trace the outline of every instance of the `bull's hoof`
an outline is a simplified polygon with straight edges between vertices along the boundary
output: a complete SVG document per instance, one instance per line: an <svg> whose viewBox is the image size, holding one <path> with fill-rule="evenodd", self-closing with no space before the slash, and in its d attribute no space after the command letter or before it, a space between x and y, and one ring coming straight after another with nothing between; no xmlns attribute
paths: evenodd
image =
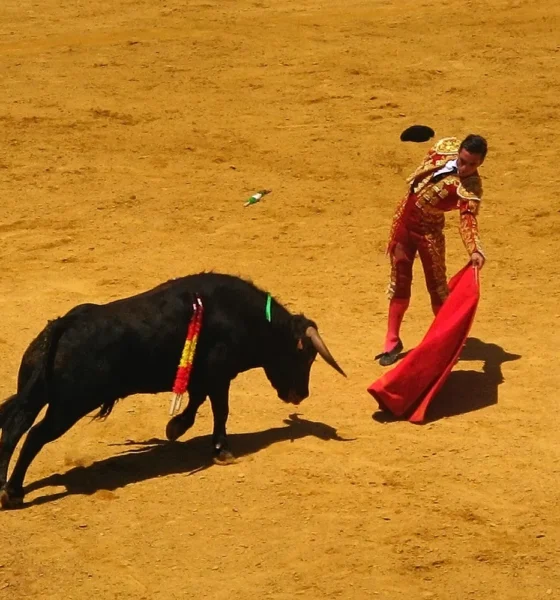
<svg viewBox="0 0 560 600"><path fill-rule="evenodd" d="M233 454L228 450L221 450L216 454L214 455L213 460L215 464L225 466L225 465L234 464L236 460Z"/></svg>
<svg viewBox="0 0 560 600"><path fill-rule="evenodd" d="M168 423L166 427L166 436L169 441L176 441L180 436L184 434L187 429L183 424L180 416L176 416L171 419Z"/></svg>
<svg viewBox="0 0 560 600"><path fill-rule="evenodd" d="M20 494L11 493L6 489L0 490L0 504L4 510L20 508L23 504L23 494L19 495Z"/></svg>

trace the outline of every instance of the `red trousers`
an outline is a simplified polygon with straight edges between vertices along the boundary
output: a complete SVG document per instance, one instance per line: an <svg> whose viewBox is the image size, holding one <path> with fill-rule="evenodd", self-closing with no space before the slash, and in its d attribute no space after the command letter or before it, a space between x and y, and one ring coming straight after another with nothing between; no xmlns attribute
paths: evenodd
<svg viewBox="0 0 560 600"><path fill-rule="evenodd" d="M391 272L389 290L389 299L409 299L411 295L411 288L413 273L413 265L417 252L422 263L427 289L431 299L432 306L437 307L441 306L449 293L446 274L445 253L445 240L442 221L428 222L423 211L415 205L415 195L410 195L407 201L403 211L393 229L388 251L391 259Z"/></svg>

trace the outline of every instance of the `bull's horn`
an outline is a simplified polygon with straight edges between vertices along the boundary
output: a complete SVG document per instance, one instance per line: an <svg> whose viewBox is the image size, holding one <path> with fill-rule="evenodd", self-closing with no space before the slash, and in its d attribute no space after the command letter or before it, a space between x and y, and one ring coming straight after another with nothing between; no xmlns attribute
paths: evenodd
<svg viewBox="0 0 560 600"><path fill-rule="evenodd" d="M311 340L315 348L320 355L325 361L328 364L345 377L347 377L345 373L338 364L329 351L317 330L313 327L309 326L306 331L306 334Z"/></svg>

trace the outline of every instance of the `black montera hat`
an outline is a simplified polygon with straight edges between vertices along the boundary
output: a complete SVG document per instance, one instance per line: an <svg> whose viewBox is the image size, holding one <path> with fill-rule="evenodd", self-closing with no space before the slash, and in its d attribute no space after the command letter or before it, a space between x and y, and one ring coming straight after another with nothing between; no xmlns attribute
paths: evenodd
<svg viewBox="0 0 560 600"><path fill-rule="evenodd" d="M427 126L421 125L414 125L409 127L402 132L400 136L400 140L402 141L423 142L427 141L435 135L434 130Z"/></svg>

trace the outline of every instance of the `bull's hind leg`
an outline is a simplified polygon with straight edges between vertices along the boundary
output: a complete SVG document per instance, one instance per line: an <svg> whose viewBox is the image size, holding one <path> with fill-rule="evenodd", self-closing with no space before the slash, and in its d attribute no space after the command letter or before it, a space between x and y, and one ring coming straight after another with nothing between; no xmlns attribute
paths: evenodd
<svg viewBox="0 0 560 600"><path fill-rule="evenodd" d="M42 403L38 406L34 405L18 406L18 398L15 394L7 401L11 404L6 411L5 419L2 424L2 432L0 440L0 489L2 489L7 480L8 467L14 451L21 438L32 425L42 407Z"/></svg>
<svg viewBox="0 0 560 600"><path fill-rule="evenodd" d="M23 501L23 484L26 473L31 463L43 447L46 444L57 439L70 429L87 411L82 414L57 412L51 405L42 420L31 428L23 445L17 461L10 477L7 483L0 492L0 504L4 509L13 508L21 505Z"/></svg>
<svg viewBox="0 0 560 600"><path fill-rule="evenodd" d="M180 414L172 418L168 423L166 429L166 436L170 441L174 441L184 434L187 430L193 426L198 408L202 405L206 398L206 393L199 391L193 391L189 393L189 401L185 410Z"/></svg>

